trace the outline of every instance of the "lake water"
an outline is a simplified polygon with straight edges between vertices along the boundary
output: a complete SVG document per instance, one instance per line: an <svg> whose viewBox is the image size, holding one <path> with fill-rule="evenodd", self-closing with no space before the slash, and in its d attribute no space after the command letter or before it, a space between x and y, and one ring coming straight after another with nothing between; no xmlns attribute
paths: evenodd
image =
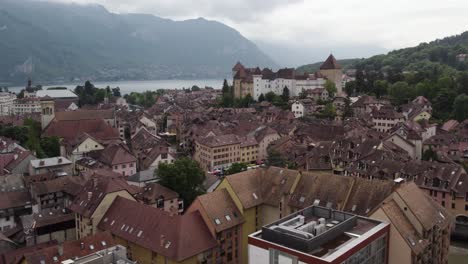
<svg viewBox="0 0 468 264"><path fill-rule="evenodd" d="M108 86L112 87L110 88L119 87L122 94L127 94L133 92L143 92L148 90L153 91L160 89L174 89L191 88L194 84L202 88L206 86L215 88L216 89L221 89L223 84L223 79L197 79L195 80L163 80L141 81L128 81L106 82L93 82L94 85L99 88L104 88ZM84 81L83 83L64 84L56 85L44 85L43 89L60 86L61 87L65 87L72 90L78 85L84 85ZM18 92L25 87L9 87L9 91L14 92Z"/></svg>

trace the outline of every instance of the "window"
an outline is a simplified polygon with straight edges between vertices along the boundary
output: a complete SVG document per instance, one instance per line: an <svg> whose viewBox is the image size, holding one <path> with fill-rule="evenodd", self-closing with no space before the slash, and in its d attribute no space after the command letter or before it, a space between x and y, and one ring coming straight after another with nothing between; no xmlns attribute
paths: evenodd
<svg viewBox="0 0 468 264"><path fill-rule="evenodd" d="M442 206L445 207L445 201L442 201Z"/></svg>
<svg viewBox="0 0 468 264"><path fill-rule="evenodd" d="M468 205L465 205L465 211L468 211Z"/></svg>
<svg viewBox="0 0 468 264"><path fill-rule="evenodd" d="M126 165L122 165L122 169L125 169L126 167Z"/></svg>
<svg viewBox="0 0 468 264"><path fill-rule="evenodd" d="M452 203L452 209L455 209L455 203Z"/></svg>

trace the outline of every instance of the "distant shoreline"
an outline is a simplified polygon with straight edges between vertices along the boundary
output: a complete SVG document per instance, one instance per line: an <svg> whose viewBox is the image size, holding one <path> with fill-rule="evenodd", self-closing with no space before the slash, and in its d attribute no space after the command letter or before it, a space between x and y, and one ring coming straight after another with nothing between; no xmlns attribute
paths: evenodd
<svg viewBox="0 0 468 264"><path fill-rule="evenodd" d="M133 80L124 81L92 82L96 87L103 88L109 86L112 88L119 87L122 94L127 94L133 92L143 92L148 90L152 91L160 89L176 89L191 88L194 84L202 88L207 87L211 87L215 89L221 89L224 79L169 79L167 80L141 80L137 81ZM71 83L60 83L43 85L44 89L52 87L65 87L72 90L78 85L84 85L85 82L75 82ZM24 89L25 85L23 86L18 86L8 87L9 91L17 93ZM33 81L33 86L37 84Z"/></svg>

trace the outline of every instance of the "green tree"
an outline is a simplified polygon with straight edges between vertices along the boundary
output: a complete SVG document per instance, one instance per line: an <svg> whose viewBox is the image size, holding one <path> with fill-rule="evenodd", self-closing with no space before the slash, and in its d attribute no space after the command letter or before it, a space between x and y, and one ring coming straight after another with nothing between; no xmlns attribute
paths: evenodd
<svg viewBox="0 0 468 264"><path fill-rule="evenodd" d="M282 155L278 151L274 150L268 150L266 164L269 166L284 167L286 166L286 162Z"/></svg>
<svg viewBox="0 0 468 264"><path fill-rule="evenodd" d="M461 122L467 119L468 119L468 96L465 94L461 94L455 98L453 105L453 117L457 120Z"/></svg>
<svg viewBox="0 0 468 264"><path fill-rule="evenodd" d="M329 119L333 120L336 116L336 110L334 106L331 102L330 102L326 104L324 110L316 115L319 118L325 119Z"/></svg>
<svg viewBox="0 0 468 264"><path fill-rule="evenodd" d="M226 175L229 175L241 172L247 170L247 165L243 163L233 163L230 168L225 171Z"/></svg>
<svg viewBox="0 0 468 264"><path fill-rule="evenodd" d="M265 97L263 93L261 93L258 99L258 102L262 102L265 101Z"/></svg>
<svg viewBox="0 0 468 264"><path fill-rule="evenodd" d="M43 151L45 156L49 157L53 157L60 156L60 145L59 138L57 137L42 137L40 141L40 145L42 150Z"/></svg>
<svg viewBox="0 0 468 264"><path fill-rule="evenodd" d="M275 93L271 91L267 93L266 92L265 97L266 101L270 102L274 102L272 101L277 97Z"/></svg>
<svg viewBox="0 0 468 264"><path fill-rule="evenodd" d="M389 85L387 81L383 80L377 80L375 81L374 82L374 93L377 98L379 98L387 93Z"/></svg>
<svg viewBox="0 0 468 264"><path fill-rule="evenodd" d="M337 89L335 83L329 80L328 79L325 83L324 88L325 86L325 88L328 92L330 97L334 97L335 93L336 95Z"/></svg>
<svg viewBox="0 0 468 264"><path fill-rule="evenodd" d="M201 90L200 87L196 86L198 85L193 85L191 89L192 92L196 91L200 91Z"/></svg>
<svg viewBox="0 0 468 264"><path fill-rule="evenodd" d="M190 205L197 196L205 193L203 185L205 178L205 174L197 162L188 158L184 157L171 164L161 163L159 166L157 171L155 172L160 179L160 184L173 190L179 194L184 201L184 204Z"/></svg>
<svg viewBox="0 0 468 264"><path fill-rule="evenodd" d="M345 90L346 94L350 96L354 96L355 95L357 91L356 86L356 81L348 81L350 82L346 82L344 90Z"/></svg>
<svg viewBox="0 0 468 264"><path fill-rule="evenodd" d="M222 94L221 105L224 107L232 107L234 103L234 98L233 94L232 87L229 86L227 81L228 80L224 79L222 90Z"/></svg>
<svg viewBox="0 0 468 264"><path fill-rule="evenodd" d="M254 104L254 100L253 97L249 94L248 94L243 98L242 99L242 107L249 107L253 102Z"/></svg>
<svg viewBox="0 0 468 264"><path fill-rule="evenodd" d="M290 98L290 92L287 86L286 85L283 89L281 97L283 101L284 102L288 102Z"/></svg>
<svg viewBox="0 0 468 264"><path fill-rule="evenodd" d="M422 160L429 161L436 161L438 158L437 153L431 148L430 148L423 152Z"/></svg>
<svg viewBox="0 0 468 264"><path fill-rule="evenodd" d="M121 95L120 88L118 87L114 88L111 89L111 90L114 97L121 97Z"/></svg>
<svg viewBox="0 0 468 264"><path fill-rule="evenodd" d="M389 87L389 94L392 98L394 103L397 105L401 105L408 102L411 98L410 97L410 89L409 84L405 82L400 81L395 83Z"/></svg>
<svg viewBox="0 0 468 264"><path fill-rule="evenodd" d="M301 91L299 94L299 99L306 99L307 97L307 93L305 89L303 87Z"/></svg>

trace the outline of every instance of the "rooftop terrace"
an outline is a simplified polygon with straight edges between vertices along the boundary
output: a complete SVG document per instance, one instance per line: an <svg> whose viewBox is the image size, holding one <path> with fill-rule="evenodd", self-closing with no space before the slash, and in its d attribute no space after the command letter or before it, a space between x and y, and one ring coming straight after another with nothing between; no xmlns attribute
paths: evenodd
<svg viewBox="0 0 468 264"><path fill-rule="evenodd" d="M258 239L282 246L286 248L295 250L307 255L330 261L336 258L363 241L372 235L385 228L388 224L382 222L335 210L328 208L316 206L311 206L263 227L261 231L254 233L250 237L254 239Z"/></svg>

